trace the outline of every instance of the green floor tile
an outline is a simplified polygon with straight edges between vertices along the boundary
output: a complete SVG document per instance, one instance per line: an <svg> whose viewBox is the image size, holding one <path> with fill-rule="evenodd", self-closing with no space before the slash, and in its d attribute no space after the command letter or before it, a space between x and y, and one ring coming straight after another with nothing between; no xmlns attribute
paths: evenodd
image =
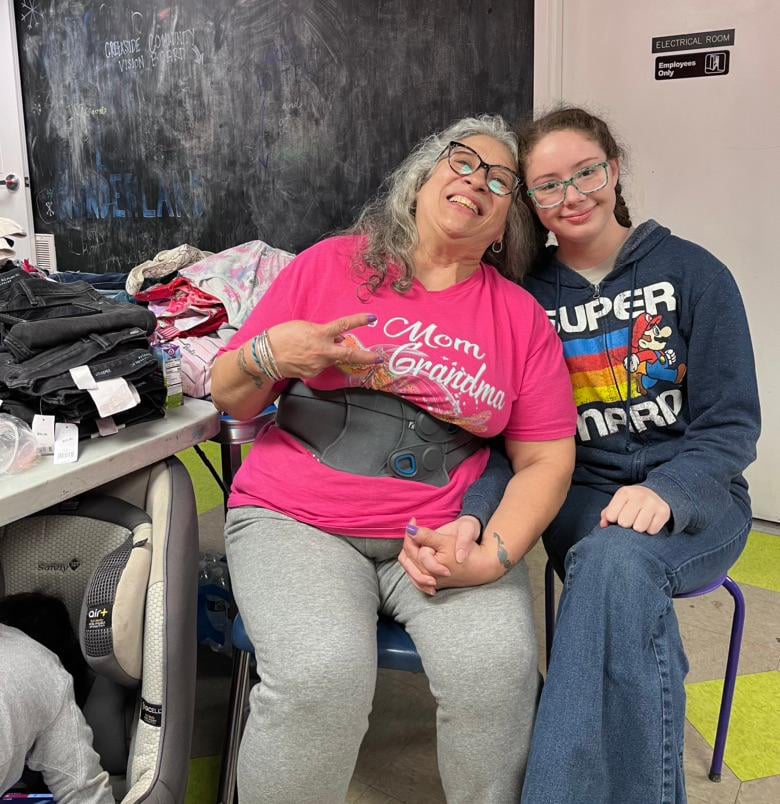
<svg viewBox="0 0 780 804"><path fill-rule="evenodd" d="M220 765L220 756L207 756L190 760L190 765L185 804L213 804L217 799Z"/></svg>
<svg viewBox="0 0 780 804"><path fill-rule="evenodd" d="M725 755L725 763L742 782L780 774L780 672L770 672L739 676L737 681ZM723 684L722 680L686 684L687 696L687 718L711 746L714 742Z"/></svg>
<svg viewBox="0 0 780 804"><path fill-rule="evenodd" d="M193 448L177 454L189 472L194 488L197 504L198 516L223 504L222 492L215 480ZM220 446L212 442L206 442L199 445L221 477L221 459ZM242 447L242 452L245 457L252 445L247 444Z"/></svg>
<svg viewBox="0 0 780 804"><path fill-rule="evenodd" d="M736 581L780 593L780 536L753 531L749 536L747 545L742 555L729 573Z"/></svg>
<svg viewBox="0 0 780 804"><path fill-rule="evenodd" d="M189 449L177 455L189 472L194 488L197 503L198 515L204 513L222 504L223 500L221 490L207 468L193 449ZM221 466L220 445L210 442L205 442L200 446L216 470L221 476Z"/></svg>

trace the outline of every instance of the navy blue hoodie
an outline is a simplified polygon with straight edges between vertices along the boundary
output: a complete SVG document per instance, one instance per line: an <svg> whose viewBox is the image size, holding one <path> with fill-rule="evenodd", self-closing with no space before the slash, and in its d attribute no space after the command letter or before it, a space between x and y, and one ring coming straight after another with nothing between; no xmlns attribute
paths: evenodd
<svg viewBox="0 0 780 804"><path fill-rule="evenodd" d="M742 299L730 271L706 250L672 234L652 219L639 226L625 242L612 271L596 286L557 260L552 248L546 260L526 278L525 286L543 306L561 338L578 409L577 462L573 481L611 489L640 482L657 493L672 508L672 532L701 530L730 503L732 494L749 506L744 469L755 459L760 417L753 352Z"/></svg>
<svg viewBox="0 0 780 804"><path fill-rule="evenodd" d="M561 338L578 408L577 461L573 481L613 492L622 485L641 484L652 489L671 506L670 532L702 530L736 498L749 510L747 484L741 473L755 458L761 423L752 347L744 307L734 279L726 267L703 248L672 235L668 229L651 220L639 226L624 243L613 270L596 287L556 259L554 247L524 281L524 286L542 304ZM464 512L495 496L480 480L464 501Z"/></svg>

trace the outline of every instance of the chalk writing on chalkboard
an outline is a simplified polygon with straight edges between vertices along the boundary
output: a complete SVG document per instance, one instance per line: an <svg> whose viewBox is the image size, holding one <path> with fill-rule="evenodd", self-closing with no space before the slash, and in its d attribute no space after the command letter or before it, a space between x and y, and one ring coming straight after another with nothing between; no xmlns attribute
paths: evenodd
<svg viewBox="0 0 780 804"><path fill-rule="evenodd" d="M296 252L326 233L346 225L418 139L466 114L498 112L515 121L531 108L533 0L494 4L485 0L434 0L415 4L400 0L286 0L184 0L173 6L158 0L137 0L131 4L89 0L16 0L23 97L36 230L54 233L59 265L91 271L123 270L183 241L214 251L255 237Z"/></svg>

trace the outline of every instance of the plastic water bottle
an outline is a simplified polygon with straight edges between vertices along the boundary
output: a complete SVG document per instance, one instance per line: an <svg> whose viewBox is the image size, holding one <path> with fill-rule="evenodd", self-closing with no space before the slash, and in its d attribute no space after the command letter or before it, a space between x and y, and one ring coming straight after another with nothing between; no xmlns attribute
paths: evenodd
<svg viewBox="0 0 780 804"><path fill-rule="evenodd" d="M198 643L207 645L216 652L228 653L232 652L232 622L229 615L232 599L228 569L224 559L212 553L206 553L200 555L198 585Z"/></svg>

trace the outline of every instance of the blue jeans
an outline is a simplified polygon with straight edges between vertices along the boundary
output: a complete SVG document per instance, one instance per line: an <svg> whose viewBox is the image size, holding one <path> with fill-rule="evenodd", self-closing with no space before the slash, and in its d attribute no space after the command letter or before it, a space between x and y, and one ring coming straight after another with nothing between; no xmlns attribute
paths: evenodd
<svg viewBox="0 0 780 804"><path fill-rule="evenodd" d="M587 486L575 485L545 536L545 546L558 570L565 560L565 577L549 670L537 716L522 800L525 804L680 804L686 801L682 759L685 716L684 679L688 669L672 601L674 595L695 590L716 579L734 563L744 547L751 520L744 502L736 500L715 519L715 524L697 533L645 535L618 526L598 527L599 514L612 495Z"/></svg>

